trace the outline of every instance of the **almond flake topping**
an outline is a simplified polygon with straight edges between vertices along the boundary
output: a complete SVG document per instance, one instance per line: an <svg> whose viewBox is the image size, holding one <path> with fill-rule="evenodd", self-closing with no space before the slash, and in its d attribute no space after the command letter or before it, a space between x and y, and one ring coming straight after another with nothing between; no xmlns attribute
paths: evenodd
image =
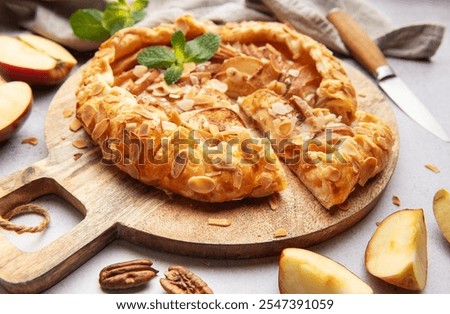
<svg viewBox="0 0 450 314"><path fill-rule="evenodd" d="M288 233L286 229L282 228L280 228L278 229L273 232L273 236L276 238L282 237L286 237Z"/></svg>
<svg viewBox="0 0 450 314"><path fill-rule="evenodd" d="M76 161L81 158L83 154L81 153L77 153L73 155L73 159Z"/></svg>
<svg viewBox="0 0 450 314"><path fill-rule="evenodd" d="M77 119L75 119L70 123L69 127L72 132L77 132L82 126L81 122Z"/></svg>
<svg viewBox="0 0 450 314"><path fill-rule="evenodd" d="M434 165L430 164L426 164L425 167L430 170L434 172L435 173L440 173L440 171L438 167Z"/></svg>
<svg viewBox="0 0 450 314"><path fill-rule="evenodd" d="M82 149L87 147L88 145L87 141L83 139L77 139L72 142L72 144L73 146L79 149Z"/></svg>
<svg viewBox="0 0 450 314"><path fill-rule="evenodd" d="M148 70L148 68L146 66L142 65L136 65L133 70L133 73L136 77L141 78Z"/></svg>
<svg viewBox="0 0 450 314"><path fill-rule="evenodd" d="M300 72L298 69L290 69L288 72L289 75L294 77L298 77L298 76Z"/></svg>
<svg viewBox="0 0 450 314"><path fill-rule="evenodd" d="M35 137L29 137L22 139L21 144L29 144L34 146L38 144L39 140Z"/></svg>
<svg viewBox="0 0 450 314"><path fill-rule="evenodd" d="M174 131L177 127L178 126L174 123L167 121L162 120L161 123L161 125L164 131Z"/></svg>
<svg viewBox="0 0 450 314"><path fill-rule="evenodd" d="M73 110L69 109L70 108L66 108L63 110L63 114L64 118L68 118L72 116L73 114Z"/></svg>
<svg viewBox="0 0 450 314"><path fill-rule="evenodd" d="M230 226L232 222L231 221L230 219L222 218L209 218L208 221L208 225L220 226L221 227L226 227Z"/></svg>
<svg viewBox="0 0 450 314"><path fill-rule="evenodd" d="M274 114L281 115L285 115L289 113L294 110L292 106L285 104L279 101L278 101L274 103L273 103L271 108Z"/></svg>
<svg viewBox="0 0 450 314"><path fill-rule="evenodd" d="M212 192L215 188L216 184L215 184L214 180L209 177L205 176L193 176L195 177L191 177L188 181L188 187L193 191L197 193L204 194L206 194Z"/></svg>
<svg viewBox="0 0 450 314"><path fill-rule="evenodd" d="M228 85L227 84L220 81L216 79L212 79L207 82L207 86L209 86L218 91L222 93L224 93L227 91L228 87Z"/></svg>
<svg viewBox="0 0 450 314"><path fill-rule="evenodd" d="M400 206L400 200L398 196L394 195L392 198L392 203L397 206Z"/></svg>
<svg viewBox="0 0 450 314"><path fill-rule="evenodd" d="M191 99L183 99L176 102L177 106L177 107L184 111L188 111L192 109L194 107L195 101Z"/></svg>

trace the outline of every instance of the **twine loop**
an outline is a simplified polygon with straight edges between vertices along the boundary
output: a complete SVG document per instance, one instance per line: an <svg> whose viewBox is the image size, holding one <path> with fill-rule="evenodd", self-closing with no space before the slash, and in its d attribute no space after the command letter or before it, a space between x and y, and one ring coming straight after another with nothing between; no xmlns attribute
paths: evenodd
<svg viewBox="0 0 450 314"><path fill-rule="evenodd" d="M50 216L47 209L38 205L34 204L25 204L16 207L0 216L0 227L6 230L16 232L17 234L28 233L35 233L40 232L45 230L50 222ZM15 217L19 215L25 214L26 213L33 213L39 215L43 217L43 219L39 225L31 227L24 225L19 225L11 222L10 220Z"/></svg>

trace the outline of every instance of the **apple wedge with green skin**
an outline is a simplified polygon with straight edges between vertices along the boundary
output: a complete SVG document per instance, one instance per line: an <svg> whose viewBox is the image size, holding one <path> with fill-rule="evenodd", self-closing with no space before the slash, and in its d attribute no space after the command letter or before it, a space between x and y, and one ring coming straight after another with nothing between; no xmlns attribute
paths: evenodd
<svg viewBox="0 0 450 314"><path fill-rule="evenodd" d="M29 85L23 82L17 82L2 83L3 80L0 76L0 142L4 141L10 138L13 133L20 127L27 118L31 110L33 97L32 95L32 91Z"/></svg>
<svg viewBox="0 0 450 314"><path fill-rule="evenodd" d="M391 284L405 289L418 291L424 289L426 284L428 266L427 243L427 233L423 210L421 209L405 209L396 212L385 218L379 225L369 242L366 249L365 260L366 268L372 275L381 279Z"/></svg>
<svg viewBox="0 0 450 314"><path fill-rule="evenodd" d="M433 211L440 230L449 243L450 241L450 191L446 189L440 189L435 195L433 201Z"/></svg>
<svg viewBox="0 0 450 314"><path fill-rule="evenodd" d="M0 35L0 42L0 71L11 80L22 81L34 85L52 85L60 83L70 72L77 63L76 59L64 48L58 44L42 37L30 34L23 34L15 37Z"/></svg>
<svg viewBox="0 0 450 314"><path fill-rule="evenodd" d="M368 285L357 276L342 265L326 257L308 250L296 248L287 248L282 251L279 262L279 270L278 281L280 293L285 294L370 294L374 292Z"/></svg>

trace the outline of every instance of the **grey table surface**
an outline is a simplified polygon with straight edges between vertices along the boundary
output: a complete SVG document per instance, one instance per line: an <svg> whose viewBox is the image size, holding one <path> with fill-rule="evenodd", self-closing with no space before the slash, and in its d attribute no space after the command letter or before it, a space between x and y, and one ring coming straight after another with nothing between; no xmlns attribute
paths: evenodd
<svg viewBox="0 0 450 314"><path fill-rule="evenodd" d="M340 262L368 283L376 293L407 293L407 291L389 285L371 276L366 270L364 264L364 254L366 246L376 227L376 223L400 208L424 208L428 232L428 249L429 265L427 285L423 293L450 293L450 245L440 233L432 211L432 200L435 192L442 187L450 189L450 144L443 142L417 125L395 106L393 107L400 131L400 154L396 169L390 182L375 208L360 222L342 234L310 249ZM119 239L93 257L67 277L45 292L50 293L103 293L98 284L98 274L101 268L112 263L136 258L147 257L154 261L154 267L161 270L160 277L169 265L180 264L189 268L202 277L216 293L250 293L265 294L278 293L278 256L246 260L219 260L194 258L164 253L136 246ZM424 101L432 113L450 135L450 82L450 35L447 31L442 45L431 61L412 61L396 59L388 59L391 65L418 97ZM45 158L47 153L44 137L44 121L48 107L58 87L33 90L35 99L31 115L23 127L7 142L0 144L0 178ZM369 0L372 4L380 9L398 26L421 22L436 22L450 28L450 0ZM59 223L40 235L16 235L3 231L13 243L23 250L38 250L69 230L82 218L74 209L52 196L46 196L37 201L49 208L53 220ZM164 293L158 282L154 281L135 293ZM9 25L0 24L0 32L13 34L22 31ZM21 144L22 138L34 136L40 140L36 146ZM15 221L22 223L37 223L37 217L22 217ZM433 164L440 168L440 173L436 174L425 168L424 164ZM393 206L391 199L394 194L401 198L401 207ZM1 294L7 292L0 287ZM353 64L352 60L345 60Z"/></svg>

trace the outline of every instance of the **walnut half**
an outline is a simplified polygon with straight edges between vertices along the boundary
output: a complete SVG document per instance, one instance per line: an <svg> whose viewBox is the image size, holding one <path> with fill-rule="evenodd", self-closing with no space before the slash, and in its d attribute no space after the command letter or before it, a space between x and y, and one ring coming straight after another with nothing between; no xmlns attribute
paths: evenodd
<svg viewBox="0 0 450 314"><path fill-rule="evenodd" d="M170 266L165 274L165 278L161 278L160 281L161 285L166 292L170 294L213 294L213 292L203 280L192 272L182 266Z"/></svg>
<svg viewBox="0 0 450 314"><path fill-rule="evenodd" d="M106 290L111 290L126 289L136 287L146 283L156 276L158 271L151 267L152 261L145 259L137 259L139 260L134 260L110 265L102 269L99 275L99 282L101 287Z"/></svg>

